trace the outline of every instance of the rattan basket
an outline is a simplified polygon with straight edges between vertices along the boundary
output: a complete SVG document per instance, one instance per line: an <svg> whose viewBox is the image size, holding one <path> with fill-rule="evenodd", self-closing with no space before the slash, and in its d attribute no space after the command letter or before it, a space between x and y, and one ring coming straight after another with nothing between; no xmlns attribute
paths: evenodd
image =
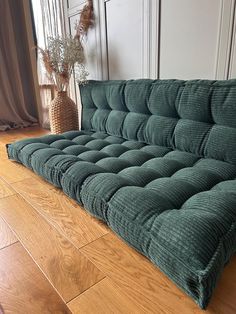
<svg viewBox="0 0 236 314"><path fill-rule="evenodd" d="M78 130L78 112L77 107L73 100L69 98L66 91L60 91L59 93L58 91L56 96L49 106L49 116L51 132L57 134L72 130Z"/></svg>

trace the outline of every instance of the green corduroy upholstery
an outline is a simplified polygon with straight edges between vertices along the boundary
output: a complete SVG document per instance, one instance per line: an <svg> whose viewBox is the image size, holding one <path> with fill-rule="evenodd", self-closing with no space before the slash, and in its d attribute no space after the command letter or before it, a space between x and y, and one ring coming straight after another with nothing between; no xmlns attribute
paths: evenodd
<svg viewBox="0 0 236 314"><path fill-rule="evenodd" d="M80 88L83 107L82 122L82 130L66 132L60 135L49 135L38 138L26 139L8 145L9 158L20 162L56 186L62 188L65 193L81 204L93 215L104 221L123 239L151 260L203 308L207 306L215 286L224 266L236 250L236 84L236 80L222 81L197 80L193 81L165 80L134 80L130 81L110 81L104 82L92 81Z"/></svg>

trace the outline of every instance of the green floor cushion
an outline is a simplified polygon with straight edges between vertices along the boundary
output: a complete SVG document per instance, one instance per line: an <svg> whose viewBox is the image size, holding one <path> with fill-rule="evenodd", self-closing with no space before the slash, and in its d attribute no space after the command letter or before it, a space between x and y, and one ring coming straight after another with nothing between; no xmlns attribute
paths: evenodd
<svg viewBox="0 0 236 314"><path fill-rule="evenodd" d="M123 81L91 82L80 88L83 108L81 132L76 130L57 135L49 135L37 138L23 140L7 145L9 158L21 163L54 185L61 188L69 196L74 199L93 215L107 223L121 238L152 261L203 308L207 306L224 266L236 250L236 94L236 80L224 81L133 80Z"/></svg>

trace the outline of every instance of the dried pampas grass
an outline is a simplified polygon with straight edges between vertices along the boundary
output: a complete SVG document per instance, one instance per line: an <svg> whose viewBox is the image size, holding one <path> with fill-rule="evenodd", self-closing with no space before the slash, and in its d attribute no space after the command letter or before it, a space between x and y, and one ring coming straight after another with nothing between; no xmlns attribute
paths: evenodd
<svg viewBox="0 0 236 314"><path fill-rule="evenodd" d="M70 78L72 74L72 71L75 71L79 83L85 83L88 75L88 73L84 66L84 50L80 40L69 35L63 37L58 36L54 38L48 36L48 41L47 48L43 49L39 47L36 47L42 55L42 60L50 80L56 87L58 91L65 91L68 89Z"/></svg>
<svg viewBox="0 0 236 314"><path fill-rule="evenodd" d="M79 39L80 40L85 36L87 35L89 28L93 27L94 23L94 17L93 2L92 0L88 0L88 2L83 8L80 15L80 19L78 24L76 26L76 33L75 37Z"/></svg>
<svg viewBox="0 0 236 314"><path fill-rule="evenodd" d="M49 78L51 82L55 85L58 91L65 91L68 89L70 78L74 71L78 83L84 84L86 82L88 74L89 74L86 70L84 64L85 60L84 51L82 43L83 38L87 35L88 31L94 24L94 19L93 0L87 0L87 4L83 8L80 15L80 19L76 26L76 34L73 39L72 35L67 35L62 37L58 36L54 38L48 37L47 47L43 49L39 47L33 47L38 49L42 56L42 60Z"/></svg>
<svg viewBox="0 0 236 314"><path fill-rule="evenodd" d="M39 50L42 55L42 59L46 70L49 75L52 75L53 71L55 71L55 70L52 63L51 63L50 59L49 50L45 49L44 51L42 48L38 47L33 47Z"/></svg>

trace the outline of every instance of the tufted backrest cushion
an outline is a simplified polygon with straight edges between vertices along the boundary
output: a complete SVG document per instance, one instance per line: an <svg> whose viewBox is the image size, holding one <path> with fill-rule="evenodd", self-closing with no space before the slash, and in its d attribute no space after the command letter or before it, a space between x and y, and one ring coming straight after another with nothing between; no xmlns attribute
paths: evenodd
<svg viewBox="0 0 236 314"><path fill-rule="evenodd" d="M198 156L217 159L236 164L236 80L220 81L196 80L189 81L175 80L146 80L114 81L91 81L84 86L80 86L82 106L82 130L100 131L130 140L134 140L150 144L158 145L193 153Z"/></svg>

